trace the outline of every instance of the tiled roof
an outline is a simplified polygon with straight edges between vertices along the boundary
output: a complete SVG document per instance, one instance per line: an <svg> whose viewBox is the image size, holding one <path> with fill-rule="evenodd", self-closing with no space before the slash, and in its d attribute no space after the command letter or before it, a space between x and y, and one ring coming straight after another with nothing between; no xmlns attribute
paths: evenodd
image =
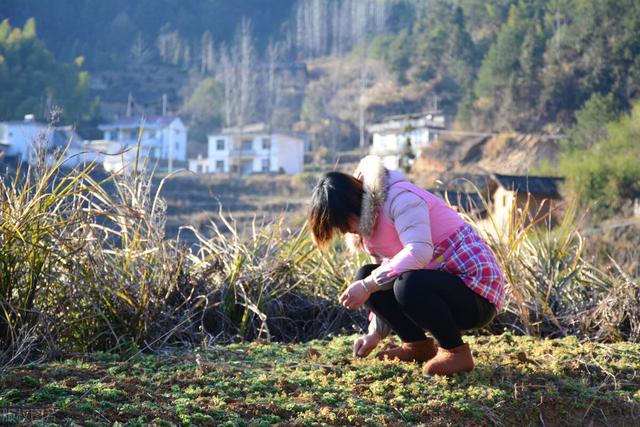
<svg viewBox="0 0 640 427"><path fill-rule="evenodd" d="M145 128L161 128L170 125L174 120L180 118L177 116L170 115L172 116L154 116L142 117L138 116L136 117L124 117L116 120L110 123L104 124L99 126L100 129L115 128L123 128L140 127L143 123Z"/></svg>
<svg viewBox="0 0 640 427"><path fill-rule="evenodd" d="M306 134L285 129L277 128L272 128L269 130L267 125L262 122L258 123L252 123L241 127L237 126L231 127L225 127L220 130L221 131L209 133L208 136L227 136L238 135L242 136L271 135L279 134L299 139L303 141L308 141L308 137Z"/></svg>
<svg viewBox="0 0 640 427"><path fill-rule="evenodd" d="M557 198L561 198L558 187L558 184L564 180L564 178L558 177L530 176L521 176L509 175L493 174L493 177L500 186L508 190L515 191L519 193L528 193L545 195L550 197Z"/></svg>
<svg viewBox="0 0 640 427"><path fill-rule="evenodd" d="M471 193L452 191L447 191L439 189L440 190L432 190L433 193L448 201L453 206L457 206L462 211L468 214L481 214L486 212L485 205L479 193Z"/></svg>

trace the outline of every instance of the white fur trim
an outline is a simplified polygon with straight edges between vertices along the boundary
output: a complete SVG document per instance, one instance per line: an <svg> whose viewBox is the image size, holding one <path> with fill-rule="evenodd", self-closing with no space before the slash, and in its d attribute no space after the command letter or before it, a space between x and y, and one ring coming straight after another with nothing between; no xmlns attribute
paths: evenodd
<svg viewBox="0 0 640 427"><path fill-rule="evenodd" d="M362 202L361 215L358 229L361 236L369 236L373 230L378 215L385 201L387 190L388 172L379 157L374 155L369 155L361 160L353 175L363 183L364 193Z"/></svg>
<svg viewBox="0 0 640 427"><path fill-rule="evenodd" d="M345 233L344 237L346 246L348 250L351 254L356 254L363 249L363 244L361 236L357 234L353 233Z"/></svg>

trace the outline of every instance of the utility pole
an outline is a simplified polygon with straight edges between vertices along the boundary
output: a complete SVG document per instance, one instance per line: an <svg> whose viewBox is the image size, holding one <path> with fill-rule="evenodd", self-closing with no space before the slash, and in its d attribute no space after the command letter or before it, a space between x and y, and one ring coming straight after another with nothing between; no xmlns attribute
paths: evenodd
<svg viewBox="0 0 640 427"><path fill-rule="evenodd" d="M358 100L359 112L359 129L360 137L359 144L360 148L364 148L366 146L365 141L364 129L365 127L365 115L364 94L367 88L367 76L366 65L361 66L360 87L360 95Z"/></svg>
<svg viewBox="0 0 640 427"><path fill-rule="evenodd" d="M168 172L171 173L172 171L172 155L174 139L173 134L174 136L174 132L178 132L176 130L171 127L171 124L169 127L169 139L168 160Z"/></svg>
<svg viewBox="0 0 640 427"><path fill-rule="evenodd" d="M131 113L132 99L132 94L133 93L129 92L128 97L126 115L126 117L131 117Z"/></svg>

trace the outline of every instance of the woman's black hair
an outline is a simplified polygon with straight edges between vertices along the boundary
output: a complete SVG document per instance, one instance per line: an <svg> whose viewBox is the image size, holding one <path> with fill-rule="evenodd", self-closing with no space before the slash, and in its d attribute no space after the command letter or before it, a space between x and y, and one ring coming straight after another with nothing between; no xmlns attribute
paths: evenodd
<svg viewBox="0 0 640 427"><path fill-rule="evenodd" d="M363 189L362 183L351 175L339 172L328 172L323 175L313 190L309 215L309 225L315 241L318 246L324 246L331 241L336 229L343 233L350 231L350 220L359 220L361 212Z"/></svg>

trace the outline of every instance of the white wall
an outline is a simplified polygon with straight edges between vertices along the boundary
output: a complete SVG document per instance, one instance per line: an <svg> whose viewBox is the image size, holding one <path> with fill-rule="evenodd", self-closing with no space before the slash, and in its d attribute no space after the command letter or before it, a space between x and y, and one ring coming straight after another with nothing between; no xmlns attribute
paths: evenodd
<svg viewBox="0 0 640 427"><path fill-rule="evenodd" d="M114 146L110 153L119 153L121 154L104 156L102 163L105 170L109 172L114 172L123 170L132 171L136 164L136 155L137 150L129 145L123 147L114 145ZM138 170L142 169L144 163L143 158L150 155L148 147L141 147L140 154L138 161Z"/></svg>
<svg viewBox="0 0 640 427"><path fill-rule="evenodd" d="M409 132L397 133L398 134L390 133L384 134L374 133L373 137L371 153L383 155L395 152L399 152L404 146L405 142L410 138L414 151L418 148L422 148L426 147L435 140L436 134L427 128L422 128L420 129L415 129Z"/></svg>
<svg viewBox="0 0 640 427"><path fill-rule="evenodd" d="M187 139L187 133L186 129L180 120L176 118L169 126L162 129L161 134L162 147L161 158L164 159L168 159L170 152L173 160L186 161L187 159L186 149ZM171 144L171 149L169 148Z"/></svg>
<svg viewBox="0 0 640 427"><path fill-rule="evenodd" d="M199 155L197 159L189 159L188 164L188 170L195 173L209 173L209 160Z"/></svg>
<svg viewBox="0 0 640 427"><path fill-rule="evenodd" d="M224 164L223 172L227 174L230 170L230 166L229 164L232 138L222 135L208 135L208 170L212 173L217 173L221 172L216 167L217 161L222 161ZM224 140L225 145L223 150L217 150L217 140Z"/></svg>
<svg viewBox="0 0 640 427"><path fill-rule="evenodd" d="M171 151L172 160L183 161L187 161L187 149L188 131L180 119L177 118L164 128L150 127L144 127L141 142L143 146L153 145L157 141L161 145L159 156L160 159L168 159ZM140 130L139 126L132 127L104 130L104 139L112 141L120 141L129 145L133 145L137 144L138 136ZM172 145L171 150L169 148L170 143Z"/></svg>
<svg viewBox="0 0 640 427"><path fill-rule="evenodd" d="M281 168L288 174L293 174L302 173L304 170L304 143L302 140L284 135L277 135L278 149L278 160L277 171Z"/></svg>
<svg viewBox="0 0 640 427"><path fill-rule="evenodd" d="M282 168L287 173L299 173L303 171L304 153L304 142L299 139L280 134L267 135L261 134L244 137L215 134L208 137L208 165L210 173L218 173L215 162L224 161L224 173L230 172L231 163L236 161L233 157L232 149L235 143L235 149L240 149L241 140L251 138L252 142L250 153L242 157L242 161L251 161L251 173L266 173L263 169L263 161L269 159L269 172L276 173ZM224 140L225 144L224 150L217 150L217 140ZM271 148L263 148L263 141L267 137L271 143Z"/></svg>
<svg viewBox="0 0 640 427"><path fill-rule="evenodd" d="M46 136L47 126L42 124L25 122L26 123L4 123L5 129L6 140L9 145L5 150L6 156L19 156L24 161L28 161L34 147L34 143L39 141ZM45 141L45 145L49 145L50 141Z"/></svg>
<svg viewBox="0 0 640 427"><path fill-rule="evenodd" d="M264 135L259 135L254 138L253 145L256 156L254 160L254 173L278 172L278 167L279 139L279 135L272 135L262 134ZM271 144L271 148L263 148L263 139L268 139ZM263 160L269 160L269 167L267 171L263 171Z"/></svg>

